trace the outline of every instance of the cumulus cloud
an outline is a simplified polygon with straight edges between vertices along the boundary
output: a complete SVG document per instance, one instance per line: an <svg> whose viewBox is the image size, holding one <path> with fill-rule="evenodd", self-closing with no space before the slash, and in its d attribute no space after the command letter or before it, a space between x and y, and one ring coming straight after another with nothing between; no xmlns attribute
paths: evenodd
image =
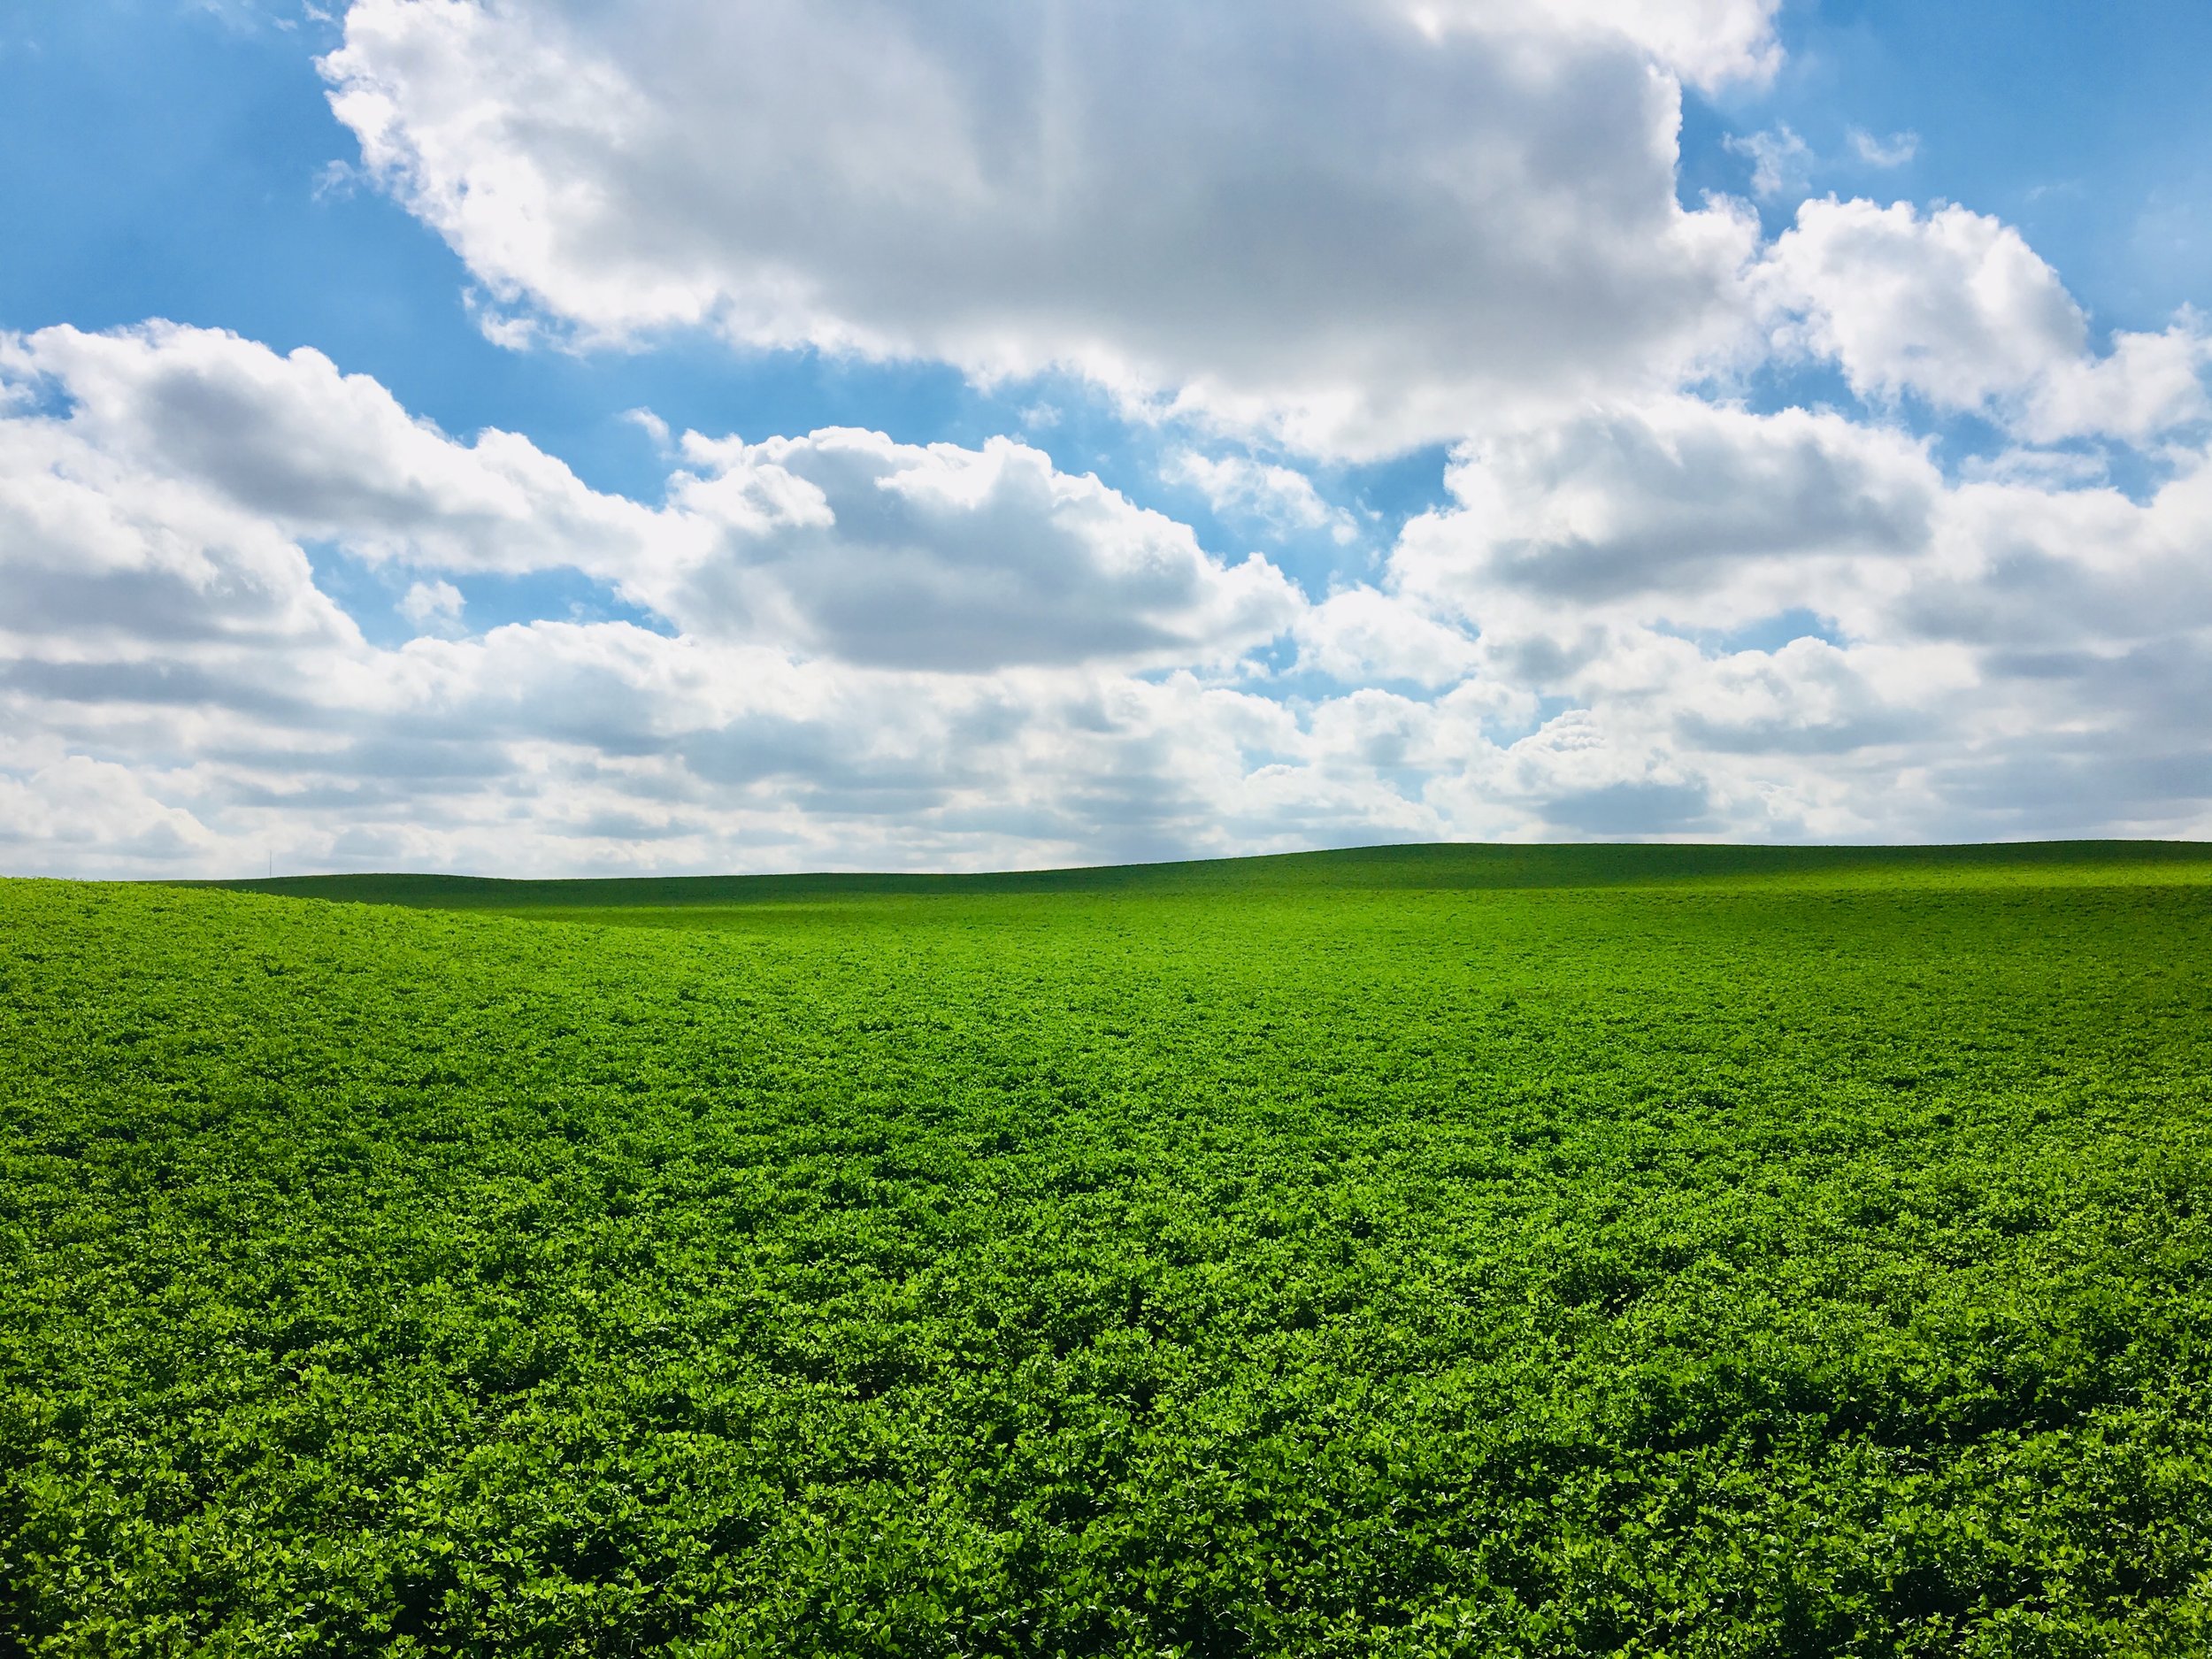
<svg viewBox="0 0 2212 1659"><path fill-rule="evenodd" d="M412 582L396 607L403 617L419 627L442 633L453 631L458 626L465 606L464 595L449 581L437 580Z"/></svg>
<svg viewBox="0 0 2212 1659"><path fill-rule="evenodd" d="M1325 502L1306 474L1288 467L1241 456L1208 457L1187 448L1171 451L1163 460L1160 475L1166 482L1189 485L1198 490L1217 513L1241 518L1282 533L1325 532L1340 545L1357 539L1357 525L1349 513Z"/></svg>
<svg viewBox="0 0 2212 1659"><path fill-rule="evenodd" d="M2136 441L2152 438L2177 425L2203 419L2208 414L2202 379L2212 349L2198 319L2189 314L2163 332L2124 332L2115 334L2110 353L2100 358L2084 355L2054 364L2028 390L2015 426L2032 442L2051 442L2078 434L2108 434Z"/></svg>
<svg viewBox="0 0 2212 1659"><path fill-rule="evenodd" d="M1679 399L1602 411L1467 446L1449 472L1453 503L1405 526L1377 601L1453 620L1465 632L1467 679L1571 705L1479 766L1436 780L1431 798L1462 803L1477 782L1566 833L1668 831L1911 839L2204 825L2212 795L2175 721L2189 722L2212 638L2212 464L2196 453L2146 500L2034 472L1947 481L1918 439L1822 412L1758 414ZM2069 798L2042 788L2005 799L2036 753L2100 787Z"/></svg>
<svg viewBox="0 0 2212 1659"><path fill-rule="evenodd" d="M635 503L588 490L565 465L517 434L490 429L460 442L410 414L373 378L344 374L323 354L303 348L284 356L227 332L160 323L97 334L64 326L0 340L0 379L57 388L69 406L65 429L73 440L109 457L127 455L147 475L189 480L210 497L291 537L338 543L363 559L454 570L517 572L559 565L615 577L637 562L656 535L655 514Z"/></svg>
<svg viewBox="0 0 2212 1659"><path fill-rule="evenodd" d="M1283 631L1302 603L1282 573L1256 554L1229 568L1208 557L1187 526L1137 507L1093 478L1062 475L1041 452L1002 437L979 449L899 445L876 433L833 430L756 444L687 436L683 453L697 471L680 475L670 492L674 512L718 534L712 550L637 588L660 610L698 633L778 641L853 663L979 673L1018 664L1098 660L1188 664L1229 659Z"/></svg>
<svg viewBox="0 0 2212 1659"><path fill-rule="evenodd" d="M1427 27L1448 25L1500 31L1534 29L1627 37L1668 70L1709 92L1733 81L1762 82L1779 66L1782 54L1772 27L1781 0L1415 0L1409 14Z"/></svg>
<svg viewBox="0 0 2212 1659"><path fill-rule="evenodd" d="M1942 205L1924 215L1911 205L1830 199L1808 201L1763 258L1758 279L1784 345L1837 362L1855 393L1876 400L1913 396L1940 411L1986 412L2038 443L2100 432L2137 441L2205 415L2201 374L2210 347L2191 316L2160 334L2121 333L2106 356L2091 354L2088 320L2054 271L2009 225L1956 205Z"/></svg>
<svg viewBox="0 0 2212 1659"><path fill-rule="evenodd" d="M0 336L0 630L12 669L127 641L237 658L257 649L296 641L346 647L359 637L349 618L312 588L306 557L286 529L212 489L94 435L77 418L44 415L31 394L44 388L37 341Z"/></svg>
<svg viewBox="0 0 2212 1659"><path fill-rule="evenodd" d="M98 855L203 869L274 849L286 864L400 861L500 867L652 863L995 862L1233 845L1209 818L1286 728L1280 707L1191 675L1288 627L1304 603L1265 560L1214 561L1187 530L1009 440L966 450L841 430L753 444L690 435L661 508L596 495L523 441L459 440L407 417L381 388L306 352L284 357L229 335L159 326L104 337L62 331L0 340L0 825L22 867L77 868ZM541 621L452 639L462 595L451 575L551 568L595 572L672 620L671 631ZM308 541L419 572L394 603L428 635L382 650L316 584ZM94 799L127 775L160 810ZM214 408L234 445L200 443L191 426ZM1298 818L1240 833L1295 841ZM116 832L68 829L81 807Z"/></svg>
<svg viewBox="0 0 2212 1659"><path fill-rule="evenodd" d="M1423 686L1446 686L1464 680L1474 672L1481 658L1475 642L1463 632L1412 604L1364 585L1339 591L1300 618L1295 627L1302 664L1343 681L1358 685L1377 680L1409 680Z"/></svg>
<svg viewBox="0 0 2212 1659"><path fill-rule="evenodd" d="M1674 191L1679 72L1711 81L1770 64L1771 6L1732 0L1663 6L1375 4L1303 0L1234 22L1219 13L1166 4L1034 6L972 0L919 15L884 0L839 9L782 0L591 4L548 0L357 0L324 71L371 174L451 244L499 304L601 338L703 324L749 344L939 358L983 378L1071 367L1136 400L1271 434L1299 448L1370 454L1463 433L1494 408L1571 400L1603 386L1659 384L1734 337L1736 277L1757 235L1748 217L1724 202L1686 211Z"/></svg>
<svg viewBox="0 0 2212 1659"><path fill-rule="evenodd" d="M43 868L60 873L110 875L119 867L160 872L189 863L216 848L219 840L188 810L159 801L139 770L81 755L62 755L19 776L0 770L0 850L34 856Z"/></svg>
<svg viewBox="0 0 2212 1659"><path fill-rule="evenodd" d="M142 493L160 495L207 529L181 536L116 534L117 558L170 558L201 572L202 586L251 580L311 608L299 541L327 542L370 564L457 572L577 570L702 637L760 641L860 663L982 672L1018 663L1211 661L1250 649L1286 627L1302 602L1263 557L1226 567L1203 552L1188 527L1136 506L1091 478L1061 475L1041 452L1003 438L975 449L897 445L879 434L835 430L752 445L687 434L666 504L657 509L588 488L562 463L518 435L490 430L462 442L409 416L384 388L307 349L284 356L227 333L157 324L99 335L63 327L0 339L0 384L57 393L67 413L9 422L4 441L22 449L21 531L27 552L48 545L35 526L58 512L114 514ZM73 621L94 607L78 590L101 569L58 543L41 590L21 589L19 616ZM417 625L458 619L459 590L436 580L415 583L398 606ZM219 578L207 572L218 542L232 561ZM170 611L180 626L208 606Z"/></svg>
<svg viewBox="0 0 2212 1659"><path fill-rule="evenodd" d="M661 506L595 495L541 452L440 434L311 354L284 357L230 337L157 327L111 336L35 335L0 342L0 826L12 868L91 872L397 865L544 871L1018 864L1254 850L1402 837L1640 834L1929 838L2212 826L2212 792L2189 712L2212 693L2212 464L2197 455L2144 500L2026 471L1947 481L1919 440L1828 412L1755 413L1676 395L1494 431L1456 452L1447 506L1408 524L1380 576L1309 603L1264 561L1212 558L1183 527L1008 439L966 449L840 430L753 442L687 435ZM498 544L603 574L667 625L539 621L448 634L463 580L516 564ZM408 577L394 598L427 629L396 649L376 647L316 583L310 537ZM182 413L219 399L239 452L196 447ZM298 437L292 460L248 465L276 419Z"/></svg>
<svg viewBox="0 0 2212 1659"><path fill-rule="evenodd" d="M1571 614L1582 626L1609 615L1732 627L1816 596L1833 607L1892 563L1925 549L1942 480L1920 444L1896 433L1799 409L1763 416L1686 396L1589 412L1577 419L1488 438L1461 449L1447 475L1455 506L1409 523L1392 559L1393 580L1445 610L1498 625L1517 616Z"/></svg>

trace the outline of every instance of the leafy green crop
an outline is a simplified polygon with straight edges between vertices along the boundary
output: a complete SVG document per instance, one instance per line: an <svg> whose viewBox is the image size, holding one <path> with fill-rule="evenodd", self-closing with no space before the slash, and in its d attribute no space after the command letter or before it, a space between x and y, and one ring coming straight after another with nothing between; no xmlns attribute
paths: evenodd
<svg viewBox="0 0 2212 1659"><path fill-rule="evenodd" d="M473 908L476 913L170 887L0 882L0 1653L2185 1655L2212 1651L2212 849L2100 847L1869 852L1428 849L1031 878L496 886L370 878L305 890Z"/></svg>

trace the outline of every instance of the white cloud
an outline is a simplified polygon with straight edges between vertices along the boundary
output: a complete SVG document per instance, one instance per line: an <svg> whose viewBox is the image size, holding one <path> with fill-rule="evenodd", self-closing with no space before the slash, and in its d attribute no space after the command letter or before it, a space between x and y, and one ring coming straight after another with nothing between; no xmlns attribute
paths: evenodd
<svg viewBox="0 0 2212 1659"><path fill-rule="evenodd" d="M1007 438L991 438L981 449L898 445L879 434L833 430L750 445L686 436L684 454L697 472L680 475L671 491L672 511L718 533L714 549L668 574L631 585L664 613L701 634L771 640L856 663L966 672L987 672L1021 662L1217 663L1264 642L1290 625L1302 603L1283 575L1256 554L1226 569L1206 555L1187 526L1134 505L1093 478L1061 475L1041 452Z"/></svg>
<svg viewBox="0 0 2212 1659"><path fill-rule="evenodd" d="M1497 435L1461 449L1448 476L1455 506L1409 523L1392 560L1392 580L1403 590L1494 629L1524 618L1571 618L1578 627L1608 618L1730 628L1817 598L1831 611L1897 561L1926 549L1942 480L1919 444L1897 434L1799 409L1764 416L1685 397L1591 412L1571 421Z"/></svg>
<svg viewBox="0 0 2212 1659"><path fill-rule="evenodd" d="M1730 135L1724 141L1727 150L1747 157L1754 163L1750 181L1754 195L1764 201L1801 194L1807 186L1815 159L1809 147L1785 123L1775 128L1742 136Z"/></svg>
<svg viewBox="0 0 2212 1659"><path fill-rule="evenodd" d="M1908 165L1917 156L1920 140L1917 134L1909 131L1893 133L1886 140L1878 138L1865 130L1854 127L1848 132L1848 140L1857 158L1867 165L1886 170Z"/></svg>
<svg viewBox="0 0 2212 1659"><path fill-rule="evenodd" d="M2024 465L1963 484L1944 481L1916 440L1830 413L1754 414L1678 396L1493 432L1455 458L1452 505L1409 524L1378 587L1348 586L1309 606L1264 563L1223 565L1177 526L1005 439L970 450L838 430L755 444L689 437L661 509L595 495L539 452L439 434L324 362L188 330L12 338L0 344L0 825L10 868L96 872L396 865L514 871L1036 864L1411 837L1665 834L1909 838L2212 827L2212 780L2192 712L2212 695L2212 465L2199 456L2143 503ZM494 542L588 565L670 619L671 630L542 621L379 649L317 588L300 541L310 534L406 566L419 611L436 621L472 571L518 568ZM218 405L238 443L230 452L189 443L185 412ZM1234 659L1271 633L1294 643L1298 676ZM256 465L273 419L297 439L290 456Z"/></svg>
<svg viewBox="0 0 2212 1659"><path fill-rule="evenodd" d="M656 514L633 502L589 491L565 465L516 434L488 429L464 444L407 413L381 385L364 375L344 375L322 354L304 348L284 356L227 333L159 322L102 334L55 326L28 336L0 336L0 378L46 380L64 388L71 407L65 431L108 457L127 455L150 474L192 480L210 495L296 538L336 542L363 559L460 570L513 572L561 565L618 577L641 558L657 534Z"/></svg>
<svg viewBox="0 0 2212 1659"><path fill-rule="evenodd" d="M282 357L231 336L158 327L105 338L61 332L0 340L0 823L13 869L172 868L219 872L276 856L290 869L355 862L508 868L1026 861L1297 842L1307 819L1215 821L1294 723L1275 703L1191 673L1290 626L1303 601L1263 559L1222 566L1179 526L1005 439L973 451L836 431L753 445L691 437L662 510L597 495L522 441L462 442L405 418L374 383L343 377L311 353ZM442 572L581 568L662 606L679 631L541 622L378 649L315 585L303 538L422 571L396 604L421 624L451 621L462 595ZM190 421L214 409L231 445L195 443ZM98 795L127 776L151 804Z"/></svg>
<svg viewBox="0 0 2212 1659"><path fill-rule="evenodd" d="M2028 390L2015 426L2032 442L2052 442L2082 434L2105 434L2137 441L2150 438L2177 425L2204 419L2208 412L2202 378L2212 350L2199 319L2189 313L2162 333L2130 332L2115 334L2111 352L2101 358L2081 356L2053 365Z"/></svg>
<svg viewBox="0 0 2212 1659"><path fill-rule="evenodd" d="M1946 483L1917 442L1828 414L1755 415L1682 400L1609 411L1470 446L1452 468L1453 507L1409 523L1386 575L1398 604L1456 618L1475 642L1469 682L1509 686L1573 705L1486 763L1434 787L1456 800L1478 787L1575 834L1647 830L1913 840L2201 826L2212 822L2212 775L2187 714L2212 687L2203 664L2212 643L2212 463L2198 455L2146 503L2030 466L1963 485Z"/></svg>
<svg viewBox="0 0 2212 1659"><path fill-rule="evenodd" d="M465 443L410 417L381 386L305 349L283 357L230 334L160 324L102 335L63 328L0 339L0 384L56 386L70 405L65 418L12 422L9 442L70 458L34 472L26 489L42 501L65 479L89 477L70 511L96 514L158 489L233 543L257 549L259 579L296 590L306 565L294 542L327 541L369 563L454 572L576 569L703 637L754 641L873 664L986 671L1018 662L1191 663L1232 657L1287 627L1302 601L1279 572L1257 556L1227 567L1205 555L1187 527L1133 505L1092 478L1060 475L1041 452L1003 438L975 449L898 445L877 434L838 430L749 445L688 434L663 509L589 490L565 465L515 434L488 430ZM171 557L199 569L213 556L201 544L119 534L131 557ZM50 580L73 593L88 578L65 552ZM427 599L410 599L402 612L420 624L441 612ZM81 601L56 602L55 620L82 616Z"/></svg>
<svg viewBox="0 0 2212 1659"><path fill-rule="evenodd" d="M1159 471L1164 481L1189 485L1198 490L1216 512L1288 533L1326 531L1340 546L1357 540L1357 525L1349 513L1325 502L1307 475L1291 468L1240 456L1207 457L1187 448L1170 451L1164 458Z"/></svg>
<svg viewBox="0 0 2212 1659"><path fill-rule="evenodd" d="M2011 226L1958 206L1942 204L1924 216L1909 204L1828 199L1806 202L1763 259L1759 279L1784 345L1836 360L1855 393L1876 400L1916 396L1939 411L1987 412L2037 443L2098 432L2139 440L2206 414L2200 376L2209 348L2193 318L2185 316L2162 334L2120 334L2105 357L2091 355L2088 320L2052 270Z"/></svg>
<svg viewBox="0 0 2212 1659"><path fill-rule="evenodd" d="M0 640L31 657L90 641L132 641L234 654L296 641L344 647L359 637L349 619L311 586L306 557L285 530L206 488L89 437L75 420L42 417L27 397L26 342L0 335Z"/></svg>
<svg viewBox="0 0 2212 1659"><path fill-rule="evenodd" d="M204 857L220 843L189 811L160 802L149 787L150 780L132 767L78 755L61 755L19 777L0 770L0 856L12 872L27 858L53 872L109 875L121 869L164 871Z"/></svg>
<svg viewBox="0 0 2212 1659"><path fill-rule="evenodd" d="M964 0L921 18L885 0L836 9L789 0L583 4L546 0L357 0L325 73L371 173L451 243L511 320L544 313L595 337L703 324L750 344L940 358L983 377L1068 366L1134 398L1319 449L1370 455L1463 433L1494 411L1664 383L1736 337L1736 279L1757 232L1726 203L1685 211L1674 192L1678 88L1668 67L1709 81L1771 66L1770 5L1724 0L1642 9L1611 4L1400 6L1324 0L1234 15L1178 6Z"/></svg>
<svg viewBox="0 0 2212 1659"><path fill-rule="evenodd" d="M441 580L412 582L396 607L401 615L419 627L441 634L457 630L465 607L464 595L449 582Z"/></svg>
<svg viewBox="0 0 2212 1659"><path fill-rule="evenodd" d="M1377 680L1408 680L1425 686L1448 686L1468 679L1481 662L1478 646L1464 633L1392 596L1363 586L1341 590L1300 618L1296 626L1301 664L1354 685Z"/></svg>
<svg viewBox="0 0 2212 1659"><path fill-rule="evenodd" d="M1412 0L1404 10L1421 28L1434 33L1456 27L1507 35L1534 31L1631 41L1671 73L1709 91L1732 81L1764 82L1780 65L1782 54L1772 27L1781 0Z"/></svg>

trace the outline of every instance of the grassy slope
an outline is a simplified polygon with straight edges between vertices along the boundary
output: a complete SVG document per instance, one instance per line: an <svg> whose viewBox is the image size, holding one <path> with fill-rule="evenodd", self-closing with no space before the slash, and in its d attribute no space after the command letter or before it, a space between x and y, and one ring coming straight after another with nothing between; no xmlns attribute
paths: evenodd
<svg viewBox="0 0 2212 1659"><path fill-rule="evenodd" d="M631 888L610 927L153 887L0 885L0 1627L69 1651L337 1650L844 1653L2193 1653L2212 1646L2212 880L2206 849L2104 848L1776 854L1689 849L1429 849L840 890L837 879ZM580 915L608 888L518 883L509 898Z"/></svg>
<svg viewBox="0 0 2212 1659"><path fill-rule="evenodd" d="M885 898L1015 895L1321 891L1368 888L1445 890L1668 884L1688 880L1944 884L2021 880L2205 880L2212 878L2212 844L2147 841L2076 841L1901 848L1610 845L1415 844L1246 858L963 875L871 873L535 880L396 873L257 879L197 884L284 896L451 909L525 910L649 909Z"/></svg>

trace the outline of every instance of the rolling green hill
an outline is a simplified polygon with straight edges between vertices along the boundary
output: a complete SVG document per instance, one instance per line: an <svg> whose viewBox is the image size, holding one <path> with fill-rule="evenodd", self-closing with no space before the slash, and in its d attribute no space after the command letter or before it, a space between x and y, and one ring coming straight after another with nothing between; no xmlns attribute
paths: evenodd
<svg viewBox="0 0 2212 1659"><path fill-rule="evenodd" d="M450 909L547 910L740 905L866 898L1046 895L1557 887L1755 881L1936 884L2077 881L2212 880L2212 844L2152 841L2076 841L1926 847L1780 847L1654 844L1492 845L1412 844L1243 858L975 874L814 873L790 875L522 880L446 875L373 874L289 877L185 884L294 897Z"/></svg>
<svg viewBox="0 0 2212 1659"><path fill-rule="evenodd" d="M1416 848L1028 875L499 883L391 875L197 887L0 882L0 1653L2184 1655L2212 1650L2212 849L2105 843L1975 849Z"/></svg>

